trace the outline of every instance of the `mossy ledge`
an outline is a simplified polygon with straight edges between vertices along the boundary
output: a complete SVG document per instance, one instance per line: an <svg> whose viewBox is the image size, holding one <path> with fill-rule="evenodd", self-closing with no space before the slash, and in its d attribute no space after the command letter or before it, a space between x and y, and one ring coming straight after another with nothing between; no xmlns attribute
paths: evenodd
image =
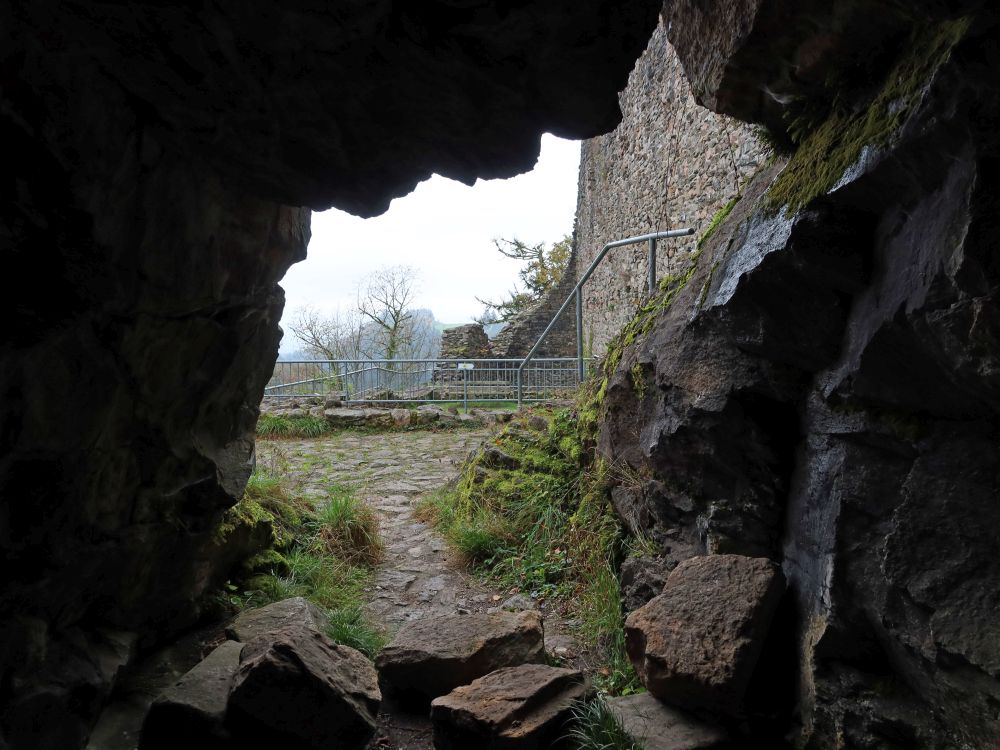
<svg viewBox="0 0 1000 750"><path fill-rule="evenodd" d="M817 127L806 127L794 154L765 197L765 210L773 216L783 208L791 215L833 189L849 168L857 163L866 147L878 149L887 146L920 102L929 82L970 28L971 18L964 17L921 26L913 31L902 47L902 52L886 76L878 93L863 107L851 106L835 101L825 119Z"/></svg>

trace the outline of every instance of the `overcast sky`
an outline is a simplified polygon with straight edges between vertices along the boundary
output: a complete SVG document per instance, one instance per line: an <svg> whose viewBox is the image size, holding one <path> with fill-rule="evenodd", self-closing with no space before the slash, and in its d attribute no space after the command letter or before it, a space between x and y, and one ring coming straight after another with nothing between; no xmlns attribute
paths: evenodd
<svg viewBox="0 0 1000 750"><path fill-rule="evenodd" d="M281 283L286 293L285 321L305 304L329 311L353 307L358 280L383 266L408 265L418 270L418 295L415 307L430 308L438 320L453 324L470 322L482 309L474 297L499 298L513 286L520 263L502 256L494 249L493 238L518 238L528 243L553 242L572 231L581 144L544 135L539 159L534 171L506 180L478 181L471 187L436 175L421 184L410 195L394 200L386 214L366 220L335 210L312 214L312 236L306 260L292 267ZM298 348L284 324L285 333L282 350Z"/></svg>

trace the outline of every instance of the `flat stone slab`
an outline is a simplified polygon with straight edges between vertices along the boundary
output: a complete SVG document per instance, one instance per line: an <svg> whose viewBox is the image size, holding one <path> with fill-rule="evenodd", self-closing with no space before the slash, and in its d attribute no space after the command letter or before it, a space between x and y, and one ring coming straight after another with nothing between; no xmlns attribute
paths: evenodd
<svg viewBox="0 0 1000 750"><path fill-rule="evenodd" d="M225 743L229 736L224 726L228 700L239 666L244 644L233 641L225 641L175 683L163 691L152 704L143 725L139 746L140 750L174 750L179 747L208 746Z"/></svg>
<svg viewBox="0 0 1000 750"><path fill-rule="evenodd" d="M728 747L730 741L726 732L720 728L700 721L674 708L667 706L649 693L632 695L605 699L606 703L625 731L646 750L713 750Z"/></svg>
<svg viewBox="0 0 1000 750"><path fill-rule="evenodd" d="M314 604L301 597L294 597L269 604L261 608L244 611L234 619L226 629L227 637L233 640L247 643L266 634L280 630L290 625L307 625L318 632L324 632L328 624L328 619L322 610Z"/></svg>
<svg viewBox="0 0 1000 750"><path fill-rule="evenodd" d="M579 671L538 664L528 664L497 670L431 702L431 711L435 748L442 750L464 750L470 748L502 748L506 750L540 750L551 747L563 733L574 703L588 696L591 689L584 675Z"/></svg>
<svg viewBox="0 0 1000 750"><path fill-rule="evenodd" d="M650 693L668 703L689 708L702 708L736 714L741 708L742 700L785 586L784 577L776 564L766 558L753 558L736 555L712 555L685 560L670 573L662 593L629 615L625 623L626 649L640 679Z"/></svg>
<svg viewBox="0 0 1000 750"><path fill-rule="evenodd" d="M378 656L376 662L383 691L405 700L417 700L424 703L500 668L542 662L544 658L542 619L536 611L515 613L479 614L453 614L423 618L403 626L394 639Z"/></svg>

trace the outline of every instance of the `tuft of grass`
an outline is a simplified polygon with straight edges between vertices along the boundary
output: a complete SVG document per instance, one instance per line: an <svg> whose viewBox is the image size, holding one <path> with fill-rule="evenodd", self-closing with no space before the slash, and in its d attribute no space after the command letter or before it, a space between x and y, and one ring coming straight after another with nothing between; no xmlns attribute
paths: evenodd
<svg viewBox="0 0 1000 750"><path fill-rule="evenodd" d="M284 437L317 437L330 433L331 429L325 417L311 415L297 416L278 415L269 413L261 413L257 421L256 432L258 436L267 438Z"/></svg>
<svg viewBox="0 0 1000 750"><path fill-rule="evenodd" d="M344 487L333 487L326 502L317 508L313 502L293 491L285 480L259 464L248 484L243 499L229 511L219 530L219 534L231 533L237 520L250 516L270 524L272 535L270 547L247 562L244 575L228 586L227 604L237 610L260 607L275 601L300 596L310 600L325 611L328 619L327 635L336 642L356 648L372 658L384 644L384 634L364 616L365 590L371 583L373 565L381 558L384 549L375 512Z"/></svg>
<svg viewBox="0 0 1000 750"><path fill-rule="evenodd" d="M627 734L614 714L603 699L599 697L589 702L579 702L572 708L571 726L565 738L574 750L642 750L642 745Z"/></svg>
<svg viewBox="0 0 1000 750"><path fill-rule="evenodd" d="M582 635L605 657L599 680L603 688L618 693L635 690L635 679L624 653L623 615L615 569L625 553L624 535L610 505L606 486L607 470L603 462L595 459L589 447L593 437L581 434L577 411L567 409L554 413L545 430L525 417L517 417L491 440L499 450L514 460L501 466L487 465L482 452L469 461L456 485L425 501L419 511L421 518L432 520L474 569L504 589L516 588L569 609L582 623Z"/></svg>
<svg viewBox="0 0 1000 750"><path fill-rule="evenodd" d="M371 507L356 497L351 490L342 486L335 486L330 490L327 502L319 507L309 523L312 532L327 554L335 558L370 567L379 563L384 557L385 548L380 533L378 516Z"/></svg>

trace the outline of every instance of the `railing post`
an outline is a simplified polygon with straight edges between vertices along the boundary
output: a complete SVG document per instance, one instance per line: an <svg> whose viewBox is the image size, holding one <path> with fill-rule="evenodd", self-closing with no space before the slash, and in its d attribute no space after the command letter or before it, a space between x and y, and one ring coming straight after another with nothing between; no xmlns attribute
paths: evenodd
<svg viewBox="0 0 1000 750"><path fill-rule="evenodd" d="M583 345L583 316L582 285L576 289L576 343L578 366L578 374L579 382L583 382L585 378L585 367Z"/></svg>
<svg viewBox="0 0 1000 750"><path fill-rule="evenodd" d="M517 385L517 402L519 409L522 405L523 398L522 389L522 370L519 368L517 371L516 381Z"/></svg>
<svg viewBox="0 0 1000 750"><path fill-rule="evenodd" d="M650 297L654 296L656 289L656 237L651 237L648 241L648 292Z"/></svg>

